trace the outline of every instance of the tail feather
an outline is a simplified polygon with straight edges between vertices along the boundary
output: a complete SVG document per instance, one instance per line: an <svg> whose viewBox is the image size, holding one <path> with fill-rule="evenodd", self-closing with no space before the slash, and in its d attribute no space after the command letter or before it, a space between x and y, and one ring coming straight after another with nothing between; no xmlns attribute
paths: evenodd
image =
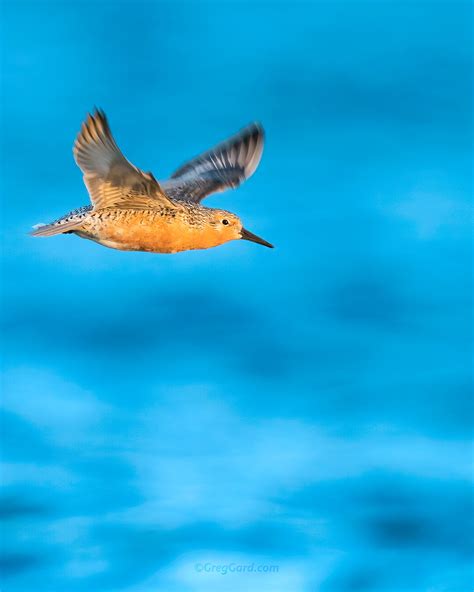
<svg viewBox="0 0 474 592"><path fill-rule="evenodd" d="M78 208L72 211L60 218L48 224L39 224L35 225L30 233L33 236L51 236L70 232L79 227L92 209L91 205Z"/></svg>
<svg viewBox="0 0 474 592"><path fill-rule="evenodd" d="M33 227L33 229L30 233L31 236L40 237L45 237L52 236L65 233L70 232L80 224L76 219L75 221L63 222L57 222L49 224L39 224Z"/></svg>

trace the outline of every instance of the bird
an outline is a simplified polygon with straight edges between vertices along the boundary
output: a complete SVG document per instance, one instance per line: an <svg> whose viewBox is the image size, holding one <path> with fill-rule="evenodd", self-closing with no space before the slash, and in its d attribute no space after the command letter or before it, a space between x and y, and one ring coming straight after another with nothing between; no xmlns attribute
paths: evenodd
<svg viewBox="0 0 474 592"><path fill-rule="evenodd" d="M242 239L272 248L272 244L245 229L239 217L234 213L221 209L206 207L201 204L203 199L214 193L236 188L254 173L258 166L263 152L264 132L260 123L252 123L233 136L182 165L166 180L158 182L151 172L144 172L126 159L114 139L104 110L96 108L85 119L73 147L74 158L83 174L83 179L92 203L74 210L48 224L39 224L33 227L32 236L47 237L60 234L73 234L110 248L125 251L140 251L156 253L171 253L215 247L233 240Z"/></svg>

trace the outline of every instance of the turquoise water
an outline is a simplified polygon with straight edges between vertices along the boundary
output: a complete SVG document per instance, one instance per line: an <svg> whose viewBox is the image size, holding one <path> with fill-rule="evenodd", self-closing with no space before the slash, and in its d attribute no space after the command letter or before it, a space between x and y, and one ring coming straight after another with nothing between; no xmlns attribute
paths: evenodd
<svg viewBox="0 0 474 592"><path fill-rule="evenodd" d="M3 50L3 342L2 496L4 592L213 592L467 592L473 588L471 264L472 40L470 5L449 2L179 3L9 2L4 4ZM241 240L213 250L167 256L113 251L73 236L32 239L26 230L89 202L70 148L84 116L96 104L107 112L116 140L131 161L161 178L192 156L256 119L268 132L265 153L257 174L237 191L211 197L206 203L236 211L249 229L277 245L274 251Z"/></svg>

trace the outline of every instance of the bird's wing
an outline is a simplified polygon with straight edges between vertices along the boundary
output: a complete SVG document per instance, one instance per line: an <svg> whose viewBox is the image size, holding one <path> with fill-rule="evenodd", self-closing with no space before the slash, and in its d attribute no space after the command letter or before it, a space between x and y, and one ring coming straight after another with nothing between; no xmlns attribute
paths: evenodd
<svg viewBox="0 0 474 592"><path fill-rule="evenodd" d="M73 149L75 161L83 173L83 178L89 193L94 210L113 207L120 208L155 208L160 204L169 207L177 207L164 193L152 173L145 173L130 163L122 154L113 137L106 117L103 111L97 109L93 114L89 114L83 125L76 139Z"/></svg>
<svg viewBox="0 0 474 592"><path fill-rule="evenodd" d="M253 123L225 141L181 166L168 180L162 183L163 190L173 199L199 202L211 193L218 192L237 187L254 173L260 161L263 152L264 136L263 128L258 123Z"/></svg>

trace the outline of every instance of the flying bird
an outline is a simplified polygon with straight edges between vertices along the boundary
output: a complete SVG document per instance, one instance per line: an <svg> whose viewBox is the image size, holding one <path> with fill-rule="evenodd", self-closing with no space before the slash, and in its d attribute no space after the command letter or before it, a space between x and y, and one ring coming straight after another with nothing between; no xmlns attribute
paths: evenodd
<svg viewBox="0 0 474 592"><path fill-rule="evenodd" d="M74 158L83 174L83 179L90 196L91 205L80 207L49 224L37 225L32 232L33 236L47 236L72 233L111 248L127 251L143 251L159 253L169 253L214 247L235 239L244 239L272 248L273 245L245 229L239 217L229 211L202 206L200 202L210 194L237 187L254 173L260 161L263 149L264 135L262 127L256 123L251 124L232 137L183 165L166 181L157 181L151 172L145 172L136 167L124 157L112 135L105 113L99 109L88 115L76 139L73 149Z"/></svg>

